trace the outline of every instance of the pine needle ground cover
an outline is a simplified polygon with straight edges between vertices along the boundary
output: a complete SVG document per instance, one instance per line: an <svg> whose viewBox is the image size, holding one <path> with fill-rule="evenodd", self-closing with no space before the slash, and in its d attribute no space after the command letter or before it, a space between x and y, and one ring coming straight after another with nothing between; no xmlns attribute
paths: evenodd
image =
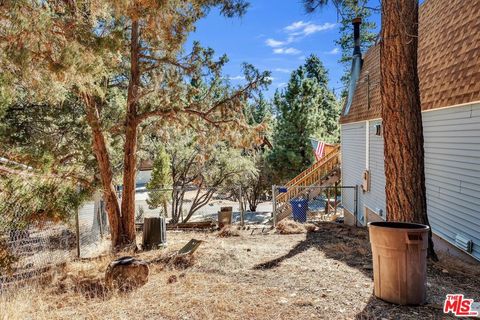
<svg viewBox="0 0 480 320"><path fill-rule="evenodd" d="M168 248L138 254L136 257L151 261L149 282L138 290L128 293L114 293L106 291L103 282L103 275L107 265L114 258L108 256L93 260L69 263L52 281L42 286L19 289L16 294L4 294L0 296L0 319L351 319L419 319L448 318L442 311L442 303L447 293L460 293L479 302L480 272L478 266L467 265L443 256L440 263L428 265L428 304L420 307L402 307L389 304L374 298L370 248L367 237L367 230L328 223L318 224L314 232L289 235L278 234L273 230L268 234L251 235L249 230L239 230L239 236L222 238L215 233L183 232L168 232ZM169 263L171 255L192 238L204 241L189 263L175 264Z"/></svg>

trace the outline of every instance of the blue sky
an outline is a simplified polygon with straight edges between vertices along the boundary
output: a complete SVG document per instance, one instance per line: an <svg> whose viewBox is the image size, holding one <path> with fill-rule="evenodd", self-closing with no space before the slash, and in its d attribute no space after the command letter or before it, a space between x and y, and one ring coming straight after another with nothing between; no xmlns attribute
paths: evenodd
<svg viewBox="0 0 480 320"><path fill-rule="evenodd" d="M338 62L341 52L334 42L339 36L337 13L333 6L328 6L313 14L305 14L300 0L251 0L249 9L244 17L230 19L220 16L217 11L212 11L208 16L197 23L197 29L190 37L190 41L197 40L204 46L213 48L218 55L227 54L230 60L224 71L233 84L239 84L243 81L241 69L241 63L246 62L251 63L261 70L271 70L273 81L266 96L272 96L276 88L283 88L288 81L290 72L302 64L307 56L313 53L318 55L328 70L331 88L336 88L339 92L341 85L340 78L343 72L343 67Z"/></svg>

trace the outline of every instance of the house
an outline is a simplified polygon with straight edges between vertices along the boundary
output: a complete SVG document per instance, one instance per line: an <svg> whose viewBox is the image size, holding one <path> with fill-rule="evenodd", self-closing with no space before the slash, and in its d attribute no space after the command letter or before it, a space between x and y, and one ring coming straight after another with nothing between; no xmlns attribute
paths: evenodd
<svg viewBox="0 0 480 320"><path fill-rule="evenodd" d="M426 0L420 8L419 17L419 35L418 66L424 135L426 185L428 214L437 247L445 247L452 251L459 249L480 261L480 1L446 0ZM341 126L342 185L360 185L356 200L352 195L344 195L345 223L364 225L369 221L384 220L386 216L384 163L380 90L380 46L376 45L367 51L363 58L358 47L354 53L352 68L352 79L347 102L344 106L340 120ZM357 35L360 21L353 21Z"/></svg>

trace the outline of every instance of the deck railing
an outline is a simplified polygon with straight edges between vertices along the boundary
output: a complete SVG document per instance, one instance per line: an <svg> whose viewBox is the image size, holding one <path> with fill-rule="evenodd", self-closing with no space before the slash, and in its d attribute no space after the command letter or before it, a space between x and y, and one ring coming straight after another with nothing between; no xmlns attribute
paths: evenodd
<svg viewBox="0 0 480 320"><path fill-rule="evenodd" d="M306 192L306 188L301 188L319 184L326 177L340 167L340 145L337 145L319 161L314 164L302 172L286 184L287 191L276 196L276 207L277 211L282 211L289 201L294 198Z"/></svg>

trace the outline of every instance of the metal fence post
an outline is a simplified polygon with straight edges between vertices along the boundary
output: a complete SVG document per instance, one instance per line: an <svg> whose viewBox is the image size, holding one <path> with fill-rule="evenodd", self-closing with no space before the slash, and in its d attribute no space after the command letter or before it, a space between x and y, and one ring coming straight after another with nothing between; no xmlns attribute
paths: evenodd
<svg viewBox="0 0 480 320"><path fill-rule="evenodd" d="M100 200L98 211L98 220L99 224L100 238L103 239L103 202L104 201Z"/></svg>
<svg viewBox="0 0 480 320"><path fill-rule="evenodd" d="M273 222L273 226L276 227L276 188L277 190L276 185L272 185L272 212Z"/></svg>
<svg viewBox="0 0 480 320"><path fill-rule="evenodd" d="M337 204L338 196L337 198L338 188L338 181L336 181L334 185L334 212L336 216L337 212Z"/></svg>
<svg viewBox="0 0 480 320"><path fill-rule="evenodd" d="M80 238L79 221L79 209L77 208L75 217L76 229L76 245L77 257L80 258Z"/></svg>
<svg viewBox="0 0 480 320"><path fill-rule="evenodd" d="M239 193L240 211L241 225L243 228L244 224L244 214L243 201L243 197L242 188L240 185L239 189Z"/></svg>

